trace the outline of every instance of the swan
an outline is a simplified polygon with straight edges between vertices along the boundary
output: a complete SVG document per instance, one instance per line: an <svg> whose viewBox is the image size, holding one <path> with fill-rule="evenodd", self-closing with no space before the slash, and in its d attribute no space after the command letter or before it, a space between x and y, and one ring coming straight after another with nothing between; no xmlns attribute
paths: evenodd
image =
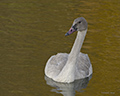
<svg viewBox="0 0 120 96"><path fill-rule="evenodd" d="M69 54L65 53L59 53L50 57L46 64L45 69L45 75L50 78L57 82L68 83L74 82L74 80L80 79L88 77L93 73L92 70L92 66L89 58L88 55L80 52L83 42L87 32L87 22L84 17L79 17L75 19L73 23L71 29L70 27L69 31L64 35L67 36L73 33L73 32L78 31L77 36L74 43L70 53Z"/></svg>

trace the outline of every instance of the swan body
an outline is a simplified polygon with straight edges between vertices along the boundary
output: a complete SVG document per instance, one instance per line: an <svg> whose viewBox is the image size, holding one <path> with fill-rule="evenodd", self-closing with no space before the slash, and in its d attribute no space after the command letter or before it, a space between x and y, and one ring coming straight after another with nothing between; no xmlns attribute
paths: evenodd
<svg viewBox="0 0 120 96"><path fill-rule="evenodd" d="M80 52L83 42L87 32L87 21L82 17L78 17L80 18L75 19L72 26L69 31L65 34L66 36L71 34L76 31L78 31L77 36L71 51L70 54L64 53L59 53L56 55L51 56L49 60L47 62L45 69L45 75L48 77L53 79L54 81L68 83L73 82L75 80L84 78L89 77L92 73L92 66L90 61L88 55Z"/></svg>

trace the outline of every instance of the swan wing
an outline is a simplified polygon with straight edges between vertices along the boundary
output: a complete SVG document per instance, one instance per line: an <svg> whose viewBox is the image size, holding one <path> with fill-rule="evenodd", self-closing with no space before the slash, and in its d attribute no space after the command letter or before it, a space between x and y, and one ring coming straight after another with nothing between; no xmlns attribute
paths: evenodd
<svg viewBox="0 0 120 96"><path fill-rule="evenodd" d="M80 52L77 58L76 67L75 78L78 79L87 77L91 74L89 69L91 68L91 65L88 55Z"/></svg>
<svg viewBox="0 0 120 96"><path fill-rule="evenodd" d="M48 78L53 78L57 76L58 76L58 75L61 71L65 65L67 61L68 57L68 54L66 53L58 53L58 54L51 56L49 60L48 60L45 68L45 72L46 76L50 77Z"/></svg>

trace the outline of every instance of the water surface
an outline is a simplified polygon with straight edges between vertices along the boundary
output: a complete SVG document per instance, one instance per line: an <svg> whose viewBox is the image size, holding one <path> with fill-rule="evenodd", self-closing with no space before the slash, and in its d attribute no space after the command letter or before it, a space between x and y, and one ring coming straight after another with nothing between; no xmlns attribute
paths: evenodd
<svg viewBox="0 0 120 96"><path fill-rule="evenodd" d="M68 31L71 26L74 19L81 16L85 17L88 22L88 32L84 43L82 48L82 52L88 54L92 63L94 72L92 78L87 85L87 86L80 91L75 91L75 94L70 96L80 96L78 95L87 96L102 96L106 94L109 95L118 96L120 93L120 75L119 77L120 71L120 58L119 60L120 52L120 20L120 5L119 7L120 1L118 0L97 0L99 1L93 0L63 0L65 1L57 0L56 1L50 0L19 0L21 1L15 0L1 0L0 3L0 96L16 96L14 95L21 96L61 96L63 95L56 92L51 92L52 89L55 89L55 87L52 87L46 84L46 81L44 77L44 68L48 59L50 56L61 52L64 53L66 52L69 53L75 38L76 34L75 33L68 37L65 37L64 34Z"/></svg>

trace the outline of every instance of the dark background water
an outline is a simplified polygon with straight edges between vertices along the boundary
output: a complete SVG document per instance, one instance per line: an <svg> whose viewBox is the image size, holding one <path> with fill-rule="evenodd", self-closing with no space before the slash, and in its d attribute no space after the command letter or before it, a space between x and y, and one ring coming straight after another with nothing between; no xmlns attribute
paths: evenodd
<svg viewBox="0 0 120 96"><path fill-rule="evenodd" d="M59 53L69 53L75 38L76 34L75 33L68 37L65 37L64 34L68 31L71 26L74 19L81 16L86 18L88 22L88 32L84 43L82 48L82 52L88 54L90 58L91 62L93 66L93 75L86 88L83 88L84 92L76 92L76 96L82 95L83 96L102 96L106 94L109 95L118 96L120 93L120 58L120 1L118 0L62 0L28 0L1 0L0 3L0 96L62 96L62 94L58 94L50 91L54 88L48 85L47 86L44 76L44 68L49 57L52 55Z"/></svg>

